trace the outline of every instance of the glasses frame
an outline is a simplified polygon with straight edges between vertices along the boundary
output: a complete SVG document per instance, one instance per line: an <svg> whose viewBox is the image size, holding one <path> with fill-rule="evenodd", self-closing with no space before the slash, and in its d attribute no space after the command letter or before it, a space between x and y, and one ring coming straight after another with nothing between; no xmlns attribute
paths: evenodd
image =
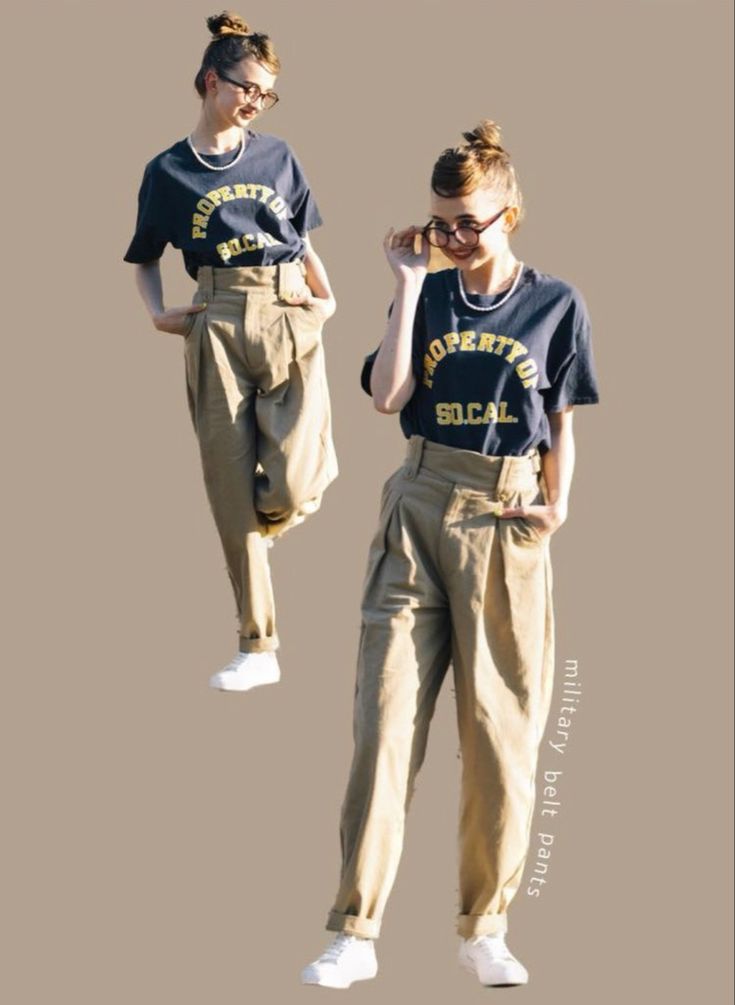
<svg viewBox="0 0 735 1005"><path fill-rule="evenodd" d="M489 220L483 224L463 223L451 228L440 226L433 222L428 223L423 229L422 233L433 247L446 248L449 244L450 239L453 235L459 245L466 248L471 248L479 246L480 235L507 212L510 206L506 206ZM475 235L473 241L468 242L457 237L460 230L470 231ZM442 234L444 238L443 243L437 243L429 236L430 232Z"/></svg>
<svg viewBox="0 0 735 1005"><path fill-rule="evenodd" d="M253 103L261 103L264 111L272 108L280 100L278 94L274 91L262 91L258 84L245 81L237 81L218 71L218 76L223 80L244 91L247 99ZM270 104L265 103L270 100Z"/></svg>

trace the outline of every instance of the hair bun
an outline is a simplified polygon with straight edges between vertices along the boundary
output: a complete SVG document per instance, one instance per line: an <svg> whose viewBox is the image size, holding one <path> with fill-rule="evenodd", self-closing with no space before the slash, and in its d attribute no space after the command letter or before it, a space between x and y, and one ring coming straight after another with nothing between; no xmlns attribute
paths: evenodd
<svg viewBox="0 0 735 1005"><path fill-rule="evenodd" d="M245 36L251 34L251 30L245 21L237 14L231 11L224 11L220 14L207 18L207 26L214 39L218 39L229 36Z"/></svg>
<svg viewBox="0 0 735 1005"><path fill-rule="evenodd" d="M464 140L481 155L503 154L507 156L507 152L501 144L501 129L494 121L485 119L476 128L471 131L463 133Z"/></svg>

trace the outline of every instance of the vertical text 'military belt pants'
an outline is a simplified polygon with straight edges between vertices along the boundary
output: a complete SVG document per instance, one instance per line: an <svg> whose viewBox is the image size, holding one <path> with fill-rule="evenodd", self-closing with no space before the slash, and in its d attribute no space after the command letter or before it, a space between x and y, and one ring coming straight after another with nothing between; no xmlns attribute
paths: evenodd
<svg viewBox="0 0 735 1005"><path fill-rule="evenodd" d="M340 887L326 928L376 939L401 855L406 814L425 751L430 720L449 662L453 665L462 766L459 836L460 869L458 933L465 937L506 931L508 907L519 886L529 843L538 750L548 715L553 677L553 621L548 537L522 518L499 519L493 512L499 501L510 507L544 502L539 455L498 457L457 449L411 436L406 464L389 478L383 490L379 526L371 544L364 588L354 713L354 754L341 816L342 869Z"/></svg>
<svg viewBox="0 0 735 1005"><path fill-rule="evenodd" d="M273 594L267 555L267 538L280 535L319 508L322 494L338 472L331 432L331 415L321 336L324 317L318 307L287 305L281 298L286 291L304 288L305 267L301 260L277 265L240 268L199 267L195 303L207 303L206 309L193 315L184 346L189 409L199 444L206 490L223 548L236 601L241 652L274 651L278 645Z"/></svg>

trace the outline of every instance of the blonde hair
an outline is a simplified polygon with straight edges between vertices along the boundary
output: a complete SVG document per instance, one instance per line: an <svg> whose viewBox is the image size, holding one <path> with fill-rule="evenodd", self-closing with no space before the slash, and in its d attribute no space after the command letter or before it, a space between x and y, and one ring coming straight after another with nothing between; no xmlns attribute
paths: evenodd
<svg viewBox="0 0 735 1005"><path fill-rule="evenodd" d="M253 32L241 16L231 11L225 11L220 14L207 18L207 25L212 37L203 55L201 66L195 78L194 85L200 96L204 98L206 91L204 80L206 72L211 69L218 73L230 74L243 58L251 57L261 63L274 75L280 71L281 65L270 39L266 34Z"/></svg>
<svg viewBox="0 0 735 1005"><path fill-rule="evenodd" d="M483 120L474 130L463 133L464 143L456 147L445 149L434 164L431 181L431 188L437 195L450 198L469 194L479 188L488 188L493 190L503 204L518 206L519 212L514 228L518 226L523 216L523 201L517 177L509 155L500 142L500 127L492 120Z"/></svg>

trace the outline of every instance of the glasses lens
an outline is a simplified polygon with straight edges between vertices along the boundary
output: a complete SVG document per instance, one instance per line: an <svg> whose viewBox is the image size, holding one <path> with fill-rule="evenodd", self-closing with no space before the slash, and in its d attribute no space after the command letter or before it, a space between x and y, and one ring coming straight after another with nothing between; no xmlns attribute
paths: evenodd
<svg viewBox="0 0 735 1005"><path fill-rule="evenodd" d="M270 109L276 104L278 100L278 96L273 92L265 92L262 96L263 105L264 109Z"/></svg>
<svg viewBox="0 0 735 1005"><path fill-rule="evenodd" d="M455 236L458 243L465 247L473 247L477 245L479 240L479 235L473 228L467 227L459 227L455 232Z"/></svg>
<svg viewBox="0 0 735 1005"><path fill-rule="evenodd" d="M426 237L430 244L438 248L442 248L447 245L449 236L448 231L444 228L433 226L428 226L424 232Z"/></svg>

